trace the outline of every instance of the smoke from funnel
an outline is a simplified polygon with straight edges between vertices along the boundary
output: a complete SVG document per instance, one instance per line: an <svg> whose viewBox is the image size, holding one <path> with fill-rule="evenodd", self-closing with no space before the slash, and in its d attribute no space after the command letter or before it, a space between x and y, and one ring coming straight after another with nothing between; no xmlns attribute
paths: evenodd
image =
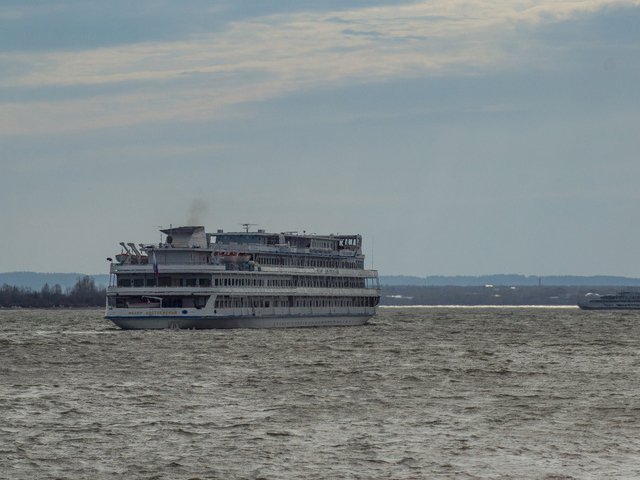
<svg viewBox="0 0 640 480"><path fill-rule="evenodd" d="M194 199L191 203L189 207L187 224L195 226L196 225L203 225L203 221L207 211L207 205L205 201L201 199Z"/></svg>

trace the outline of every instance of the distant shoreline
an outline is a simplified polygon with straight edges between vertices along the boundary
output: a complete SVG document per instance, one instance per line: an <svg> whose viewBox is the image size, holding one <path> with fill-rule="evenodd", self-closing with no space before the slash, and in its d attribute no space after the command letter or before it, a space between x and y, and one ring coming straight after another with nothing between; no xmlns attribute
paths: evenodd
<svg viewBox="0 0 640 480"><path fill-rule="evenodd" d="M616 293L622 289L633 290L639 287L593 286L509 286L488 284L483 286L419 286L407 285L393 286L385 285L381 287L380 306L500 306L534 306L549 307L576 306L581 298L590 293L607 294Z"/></svg>
<svg viewBox="0 0 640 480"><path fill-rule="evenodd" d="M385 284L385 277L381 277L380 306L410 307L417 306L430 307L461 306L513 307L517 306L538 307L576 306L581 298L590 293L607 294L617 293L621 290L634 290L640 287L634 284L622 285L599 284L585 285L547 285L540 283L533 285L516 285L509 283L484 283L480 285L465 286L453 285L393 285ZM86 276L78 279L73 287L64 289L58 284L52 286L47 284L39 291L26 287L12 286L5 283L0 286L0 308L5 309L31 308L38 309L97 309L104 308L106 293L106 288L96 285L94 278ZM490 277L505 280L511 276Z"/></svg>
<svg viewBox="0 0 640 480"><path fill-rule="evenodd" d="M419 308L428 309L481 309L485 308L490 309L579 309L578 305L380 305L379 308L386 309L421 309Z"/></svg>
<svg viewBox="0 0 640 480"><path fill-rule="evenodd" d="M12 306L10 307L0 306L0 310L94 310L99 311L104 310L105 307L95 306L71 306L49 307L40 307L34 306L30 307Z"/></svg>
<svg viewBox="0 0 640 480"><path fill-rule="evenodd" d="M523 287L528 286L575 287L579 286L640 287L640 278L612 275L535 275L513 274L459 275L429 275L423 276L401 275L386 275L381 273L379 277L380 284L386 287L401 286L434 287L446 287L450 286L465 287L477 287L486 285ZM88 275L80 273L46 273L22 271L23 272L0 272L0 286L7 285L40 290L46 283L50 286L57 284L61 286L63 290L73 287L79 278L87 276L93 279L96 287L106 287L109 283L109 274L96 274Z"/></svg>

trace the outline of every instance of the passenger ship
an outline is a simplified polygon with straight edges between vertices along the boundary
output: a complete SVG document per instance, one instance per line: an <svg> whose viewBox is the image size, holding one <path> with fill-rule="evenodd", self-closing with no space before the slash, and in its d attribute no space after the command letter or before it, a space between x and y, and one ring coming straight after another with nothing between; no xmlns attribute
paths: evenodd
<svg viewBox="0 0 640 480"><path fill-rule="evenodd" d="M621 291L621 292L606 295L590 294L579 300L578 305L582 310L636 310L640 309L640 292L636 291Z"/></svg>
<svg viewBox="0 0 640 480"><path fill-rule="evenodd" d="M293 232L267 233L263 230L251 231L246 223L244 231L206 233L204 226L186 226L160 230L163 235L159 244L138 244L121 242L122 250L111 263L105 317L124 329L156 329L267 328L362 325L375 315L380 296L377 271L365 269L361 235L319 235Z"/></svg>

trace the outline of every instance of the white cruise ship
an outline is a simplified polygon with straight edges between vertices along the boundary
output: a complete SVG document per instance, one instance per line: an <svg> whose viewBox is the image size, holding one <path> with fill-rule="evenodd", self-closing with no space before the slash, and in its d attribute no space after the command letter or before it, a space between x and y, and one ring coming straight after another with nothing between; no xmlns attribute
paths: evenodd
<svg viewBox="0 0 640 480"><path fill-rule="evenodd" d="M361 235L320 235L291 232L267 233L263 230L250 231L247 224L245 231L206 233L203 226L187 226L160 230L164 236L159 244L138 244L121 242L122 250L111 263L105 317L124 329L157 329L266 328L363 325L376 314L379 297L378 271L365 269Z"/></svg>

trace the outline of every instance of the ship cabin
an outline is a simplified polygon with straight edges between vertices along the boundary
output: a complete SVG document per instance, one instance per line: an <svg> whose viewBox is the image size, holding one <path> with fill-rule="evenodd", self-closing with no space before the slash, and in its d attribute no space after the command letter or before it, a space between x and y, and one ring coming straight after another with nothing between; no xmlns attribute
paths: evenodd
<svg viewBox="0 0 640 480"><path fill-rule="evenodd" d="M188 265L204 265L212 263L211 250L208 246L208 239L204 226L186 226L160 230L166 236L165 241L160 243L157 248L151 245L144 247L152 257L155 253L157 264L166 265L175 265L179 264Z"/></svg>
<svg viewBox="0 0 640 480"><path fill-rule="evenodd" d="M255 232L234 232L226 233L219 229L216 234L209 234L209 244L215 256L224 260L231 252L246 256L257 265L302 268L323 268L364 269L364 257L362 253L362 237L358 235L316 235L296 232L268 233L263 230Z"/></svg>
<svg viewBox="0 0 640 480"><path fill-rule="evenodd" d="M184 226L160 230L167 237L158 244L139 244L139 250L134 244L121 242L123 250L116 258L117 262L112 265L111 273L117 275L117 286L126 286L213 286L210 275L218 271L233 271L258 272L264 270L295 270L304 269L310 272L338 274L338 270L354 270L354 276L360 277L355 270L364 270L364 256L362 252L362 237L358 235L317 235L293 232L267 233L263 230L225 233L222 229L213 234L207 234L204 226Z"/></svg>

